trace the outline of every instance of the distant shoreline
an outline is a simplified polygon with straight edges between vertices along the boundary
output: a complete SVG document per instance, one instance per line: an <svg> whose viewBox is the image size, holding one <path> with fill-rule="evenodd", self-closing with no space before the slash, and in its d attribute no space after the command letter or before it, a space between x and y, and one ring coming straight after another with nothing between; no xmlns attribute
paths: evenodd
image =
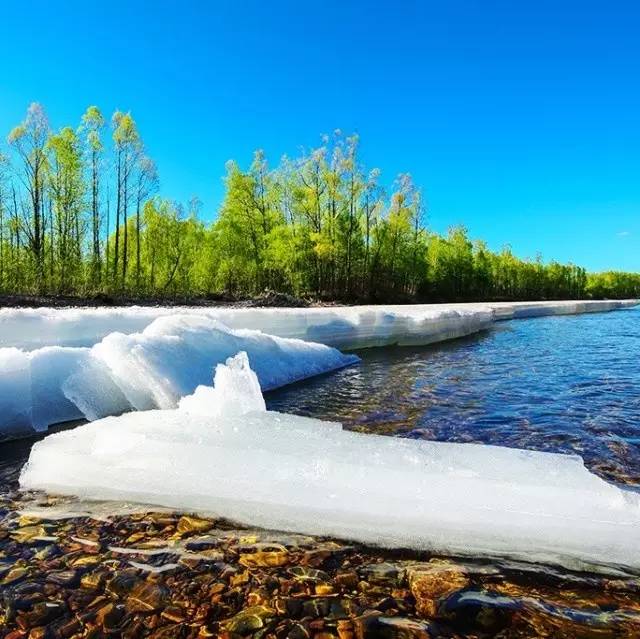
<svg viewBox="0 0 640 639"><path fill-rule="evenodd" d="M150 307L173 307L188 306L192 307L267 308L294 308L368 305L372 306L397 305L478 303L557 302L567 300L515 299L449 300L431 300L399 302L363 300L311 300L274 292L267 292L263 294L250 297L237 297L221 294L217 296L164 298L160 297L138 297L99 294L83 296L63 295L0 295L0 309L9 308L70 308L74 307L91 308L127 307L133 306ZM578 301L610 301L618 298L589 298Z"/></svg>

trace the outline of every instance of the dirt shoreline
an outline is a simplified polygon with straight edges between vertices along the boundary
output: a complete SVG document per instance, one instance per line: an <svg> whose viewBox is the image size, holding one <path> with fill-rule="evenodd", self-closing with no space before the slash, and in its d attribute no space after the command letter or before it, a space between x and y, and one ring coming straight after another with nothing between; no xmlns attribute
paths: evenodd
<svg viewBox="0 0 640 639"><path fill-rule="evenodd" d="M295 308L369 305L373 306L388 305L433 304L484 303L489 304L505 302L554 302L563 300L511 300L507 299L455 300L404 300L388 301L355 299L350 301L340 300L324 300L312 298L301 298L289 294L266 290L264 293L250 297L239 297L223 294L198 297L180 297L176 298L154 297L137 297L101 294L84 296L62 295L0 295L0 310L6 308L70 308L74 307L91 308L126 307L130 306L153 307L178 307L182 306L201 307L256 308L260 307L273 308ZM604 299L586 299L581 301L609 301Z"/></svg>
<svg viewBox="0 0 640 639"><path fill-rule="evenodd" d="M242 299L223 295L218 296L179 298L163 298L157 297L141 298L125 296L98 294L94 296L49 295L0 295L0 308L35 308L44 307L59 308L80 307L91 308L125 306L163 307L184 306L211 307L275 306L290 307L305 307L311 305L310 301L279 293L267 293L256 297Z"/></svg>

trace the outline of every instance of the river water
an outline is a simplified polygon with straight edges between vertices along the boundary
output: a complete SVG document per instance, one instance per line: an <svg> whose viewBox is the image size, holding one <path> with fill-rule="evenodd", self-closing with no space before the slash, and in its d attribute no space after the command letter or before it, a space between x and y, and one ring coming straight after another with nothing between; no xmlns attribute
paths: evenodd
<svg viewBox="0 0 640 639"><path fill-rule="evenodd" d="M427 347L367 349L360 352L362 364L270 393L267 402L270 409L343 422L348 427L359 431L444 441L484 443L544 451L581 454L589 468L609 480L640 485L640 309L626 311L577 316L544 317L498 323L492 330L467 338Z"/></svg>
<svg viewBox="0 0 640 639"><path fill-rule="evenodd" d="M238 528L227 522L186 518L170 513L108 514L108 505L99 518L82 516L57 520L52 513L74 505L46 495L21 495L15 492L18 471L27 458L32 441L0 444L0 481L3 485L0 530L0 636L23 636L45 627L49 636L268 637L307 637L351 639L362 637L640 637L640 577L634 573L591 574L498 559L475 560L353 546L346 542ZM269 409L340 421L349 429L393 436L457 442L476 442L581 455L590 469L605 479L635 488L640 485L640 309L621 312L531 319L500 323L485 333L435 346L371 349L359 352L361 364L268 393ZM18 513L38 511L38 518Z"/></svg>

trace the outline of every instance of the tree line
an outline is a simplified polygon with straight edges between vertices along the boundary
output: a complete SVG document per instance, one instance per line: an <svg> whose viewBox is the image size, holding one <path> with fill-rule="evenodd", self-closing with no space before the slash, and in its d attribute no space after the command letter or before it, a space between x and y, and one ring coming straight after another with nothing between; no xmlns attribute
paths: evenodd
<svg viewBox="0 0 640 639"><path fill-rule="evenodd" d="M516 258L509 247L495 253L483 241L470 239L465 228L457 225L442 236L427 229L424 198L409 174L401 174L387 190L377 169L367 170L360 156L358 136L343 136L339 131L322 139L321 145L294 158L284 157L273 169L259 150L245 171L234 161L226 165L225 195L214 222L204 223L197 197L184 205L160 196L157 168L147 153L133 115L117 110L108 122L96 106L88 107L77 126L51 130L44 108L35 102L28 108L25 120L9 132L6 153L0 153L0 294L40 293L86 296L101 294L139 298L191 298L224 294L236 297L256 295L267 289L315 299L381 302L500 300L640 297L640 274L614 272L590 274L577 265Z"/></svg>

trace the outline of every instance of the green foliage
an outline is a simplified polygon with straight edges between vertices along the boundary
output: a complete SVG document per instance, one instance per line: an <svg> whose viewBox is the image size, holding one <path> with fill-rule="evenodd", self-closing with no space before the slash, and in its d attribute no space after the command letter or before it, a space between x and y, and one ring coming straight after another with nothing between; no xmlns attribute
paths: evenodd
<svg viewBox="0 0 640 639"><path fill-rule="evenodd" d="M117 110L111 118L112 136L108 147L101 137L106 121L97 106L89 106L76 129L66 127L52 134L43 107L32 103L23 122L12 130L8 138L14 161L0 153L0 293L43 292L76 294L114 292L128 295L185 298L224 292L242 297L270 289L321 299L384 302L640 297L640 275L614 272L588 274L577 265L518 259L508 246L495 253L482 241L472 240L464 227L456 226L443 235L427 231L422 194L408 174L400 174L386 195L377 169L368 171L360 161L358 136L326 135L321 146L270 167L262 151L257 151L246 171L233 161L227 164L225 196L215 221L207 225L200 218L200 203L195 197L186 207L157 196L158 176L154 161L147 156L133 115Z"/></svg>
<svg viewBox="0 0 640 639"><path fill-rule="evenodd" d="M608 271L608 272L588 274L586 277L586 290L589 297L596 298L636 298L640 297L640 274Z"/></svg>

